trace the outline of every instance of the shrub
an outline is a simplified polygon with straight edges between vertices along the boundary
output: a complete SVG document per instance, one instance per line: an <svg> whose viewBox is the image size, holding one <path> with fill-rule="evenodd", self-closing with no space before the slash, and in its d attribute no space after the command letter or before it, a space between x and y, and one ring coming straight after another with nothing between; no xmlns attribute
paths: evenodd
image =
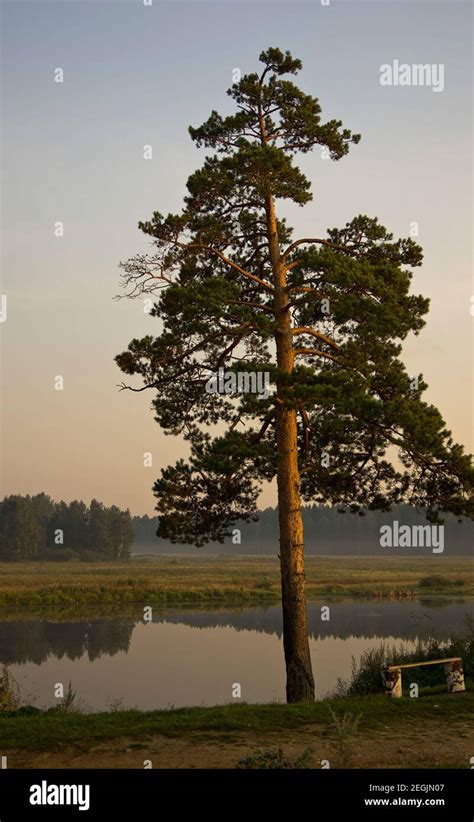
<svg viewBox="0 0 474 822"><path fill-rule="evenodd" d="M68 548L61 548L59 549L50 549L43 552L38 558L41 561L59 561L57 562L76 561L80 559L79 554L73 550Z"/></svg>
<svg viewBox="0 0 474 822"><path fill-rule="evenodd" d="M98 562L104 559L99 553L87 549L82 551L80 555L80 560L83 562Z"/></svg>
<svg viewBox="0 0 474 822"><path fill-rule="evenodd" d="M7 666L3 666L0 673L0 712L7 712L16 711L19 705L18 686L16 682L8 670Z"/></svg>
<svg viewBox="0 0 474 822"><path fill-rule="evenodd" d="M237 764L237 768L244 769L302 769L311 767L312 749L307 749L298 757L293 761L285 757L282 748L277 750L273 749L266 751L258 751L254 754L239 760Z"/></svg>
<svg viewBox="0 0 474 822"><path fill-rule="evenodd" d="M348 684L338 680L338 695L358 696L382 691L382 669L385 665L406 664L450 657L460 657L463 661L465 679L474 679L474 622L467 617L465 633L451 636L449 640L443 641L433 637L425 640L420 640L414 649L410 650L402 645L390 647L383 642L378 648L364 652L357 663L352 656L351 678ZM412 681L416 681L419 687L427 687L445 683L444 665L422 667L412 670Z"/></svg>
<svg viewBox="0 0 474 822"><path fill-rule="evenodd" d="M266 575L257 579L255 583L255 587L262 590L267 591L271 591L273 588L273 584L274 584L273 580L270 576Z"/></svg>
<svg viewBox="0 0 474 822"><path fill-rule="evenodd" d="M76 691L72 687L71 681L69 681L68 688L61 701L58 705L50 709L51 712L72 714L71 713L79 713L79 708L76 702Z"/></svg>
<svg viewBox="0 0 474 822"><path fill-rule="evenodd" d="M331 715L336 737L336 742L341 761L343 767L348 767L352 759L354 742L358 732L360 721L363 713L353 714L347 711L340 715L335 713L329 705L329 710Z"/></svg>
<svg viewBox="0 0 474 822"><path fill-rule="evenodd" d="M418 583L418 587L422 588L439 589L451 587L453 583L452 581L446 578L439 575L429 575L431 576L421 577Z"/></svg>

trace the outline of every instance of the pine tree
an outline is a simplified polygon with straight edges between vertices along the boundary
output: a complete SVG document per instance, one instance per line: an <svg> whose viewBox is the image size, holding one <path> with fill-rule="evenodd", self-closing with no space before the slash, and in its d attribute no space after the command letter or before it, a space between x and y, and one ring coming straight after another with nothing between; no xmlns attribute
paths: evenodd
<svg viewBox="0 0 474 822"><path fill-rule="evenodd" d="M214 111L201 127L188 129L195 143L213 151L189 178L182 213L164 216L158 212L138 226L152 238L153 252L137 255L122 264L125 295L132 297L152 296L152 314L162 322L160 334L133 340L116 361L124 373L142 377L142 387L121 386L135 391L152 390L156 421L168 433L184 437L190 447L190 457L164 469L153 487L160 516L158 535L171 541L202 545L211 540L225 541L237 519L255 519L261 482L277 478L283 618L288 702L313 700L314 684L308 645L301 501L323 502L354 511L364 508L385 510L404 501L424 508L429 519L436 521L443 511L472 516L472 467L461 445L455 444L438 410L421 398L426 388L422 375L412 379L400 359L402 339L422 329L429 300L410 294L412 269L422 263L422 250L412 239L395 239L374 217L359 215L341 229L328 230L327 237L292 238L292 230L277 213L278 203L286 199L303 206L311 200L310 182L294 163L294 156L322 146L332 160L340 160L360 138L336 120L322 123L319 102L284 77L300 71L301 61L273 47L261 54L262 72L245 75L227 91L238 110L225 118ZM271 389L267 397L248 392L212 393L205 389L218 370L269 375Z"/></svg>
<svg viewBox="0 0 474 822"><path fill-rule="evenodd" d="M38 551L39 555L43 554L48 548L52 541L52 533L50 525L55 512L55 505L53 500L43 492L31 497L30 502L32 513L34 519L41 529L41 536Z"/></svg>
<svg viewBox="0 0 474 822"><path fill-rule="evenodd" d="M44 533L40 523L35 516L31 496L10 495L1 502L0 513L0 561L11 561L32 560L40 553L44 539Z"/></svg>
<svg viewBox="0 0 474 822"><path fill-rule="evenodd" d="M88 511L88 548L101 559L107 558L112 555L111 541L108 528L107 515L107 511L102 503L92 498Z"/></svg>
<svg viewBox="0 0 474 822"><path fill-rule="evenodd" d="M134 533L131 516L129 510L122 511L116 506L112 506L106 509L106 518L110 559L119 560L129 559L130 554L130 547L134 540Z"/></svg>

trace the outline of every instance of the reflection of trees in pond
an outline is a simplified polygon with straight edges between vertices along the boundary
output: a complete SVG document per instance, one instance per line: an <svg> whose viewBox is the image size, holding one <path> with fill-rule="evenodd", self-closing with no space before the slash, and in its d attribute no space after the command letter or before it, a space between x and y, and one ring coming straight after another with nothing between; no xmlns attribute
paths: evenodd
<svg viewBox="0 0 474 822"><path fill-rule="evenodd" d="M314 639L334 637L345 639L352 637L367 638L384 638L397 637L408 640L435 636L439 639L448 639L451 634L462 633L465 627L465 618L468 613L474 615L474 601L445 602L445 608L433 610L431 601L387 602L374 601L348 602L326 602L322 600L318 605L308 604L308 634ZM254 608L242 611L226 610L203 612L180 609L154 613L153 622L181 624L196 628L230 627L237 631L251 631L275 634L282 638L282 620L279 605L266 608ZM330 607L329 620L321 620L321 608L326 605Z"/></svg>
<svg viewBox="0 0 474 822"><path fill-rule="evenodd" d="M117 619L110 620L105 619L95 621L70 623L41 621L37 620L0 622L0 664L11 664L33 662L39 664L51 656L58 658L67 657L72 660L87 656L91 661L105 654L112 656L121 651L128 652L132 633L135 624L133 620Z"/></svg>
<svg viewBox="0 0 474 822"><path fill-rule="evenodd" d="M409 640L434 636L441 640L464 631L466 614L474 614L474 601L433 600L428 599L405 602L384 602L376 601L311 603L308 608L309 634L314 639L334 637L347 640L352 637L381 639L394 637ZM128 652L134 627L141 624L139 620L126 617L105 617L87 620L76 617L76 621L49 621L45 618L0 622L0 664L12 664L30 661L39 664L51 656L75 660L85 656L92 661L104 655L113 655L121 651ZM204 610L200 609L153 609L153 621L155 625L165 624L184 625L194 629L215 628L230 628L236 631L247 631L282 636L282 619L279 605L266 608ZM321 620L321 606L330 606L330 620Z"/></svg>
<svg viewBox="0 0 474 822"><path fill-rule="evenodd" d="M437 599L432 597L420 597L419 601L418 599L419 604L427 608L439 610L446 609L452 605L452 601L440 598ZM464 602L464 599L459 601Z"/></svg>

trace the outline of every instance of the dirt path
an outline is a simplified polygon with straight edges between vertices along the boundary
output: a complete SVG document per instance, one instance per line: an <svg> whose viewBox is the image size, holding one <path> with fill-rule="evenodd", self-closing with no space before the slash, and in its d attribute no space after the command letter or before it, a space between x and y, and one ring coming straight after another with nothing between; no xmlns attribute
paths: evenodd
<svg viewBox="0 0 474 822"><path fill-rule="evenodd" d="M330 767L377 768L390 767L468 767L474 752L474 730L472 721L461 721L449 726L425 722L418 725L405 723L396 729L386 729L358 735L349 749L344 745L342 749L347 757L345 764L341 750L333 731L317 726L306 726L297 732L293 731L259 734L252 732L209 734L197 733L171 739L158 734L144 740L123 737L93 746L89 750L76 746L45 752L6 750L9 768L143 768L145 760L151 760L153 768L235 768L243 757L253 756L260 751L275 751L281 748L285 758L293 762L307 750L311 749L310 767L321 768L321 760L329 760Z"/></svg>

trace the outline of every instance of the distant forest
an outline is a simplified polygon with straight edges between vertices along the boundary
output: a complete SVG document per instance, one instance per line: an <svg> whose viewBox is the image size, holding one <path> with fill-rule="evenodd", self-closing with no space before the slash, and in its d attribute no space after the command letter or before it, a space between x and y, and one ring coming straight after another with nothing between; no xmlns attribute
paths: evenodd
<svg viewBox="0 0 474 822"><path fill-rule="evenodd" d="M33 496L10 495L0 502L0 561L43 560L61 561L79 559L84 561L121 560L129 558L134 536L130 512L121 510L115 506L107 507L94 499L88 507L84 502L75 500L69 503L62 501L57 503L44 493Z"/></svg>
<svg viewBox="0 0 474 822"><path fill-rule="evenodd" d="M391 512L366 511L363 515L348 513L340 513L333 507L313 505L304 507L303 512L305 535L305 552L309 555L330 555L433 556L429 547L389 548L380 546L380 528L384 525L392 525L395 519L402 525L429 525L423 513L408 505L395 506ZM231 536L223 543L210 543L199 550L192 546L174 545L156 537L158 518L145 516L132 518L135 537L132 553L167 553L171 552L182 553L199 552L209 554L278 554L278 509L267 508L259 512L259 521L249 523L237 522L235 528L240 530L240 544L234 544ZM437 555L465 555L472 556L474 540L474 522L467 520L460 522L454 515L444 515L444 553Z"/></svg>
<svg viewBox="0 0 474 822"><path fill-rule="evenodd" d="M83 501L55 502L44 493L33 496L10 495L0 502L0 561L42 560L73 561L127 560L132 554L151 553L254 554L276 555L278 551L278 512L276 508L260 510L258 522L234 524L238 534L223 543L210 543L200 550L190 545L173 545L155 536L159 518L146 515L131 517L130 512L121 510L116 506L107 507L94 499L88 507ZM429 547L407 548L380 547L380 528L397 520L402 525L427 525L425 516L408 505L397 506L390 512L369 511L363 514L340 513L334 508L314 505L303 508L306 553L310 555L326 555L433 556ZM469 521L458 522L455 516L445 515L444 555L472 556L474 540L474 523Z"/></svg>

